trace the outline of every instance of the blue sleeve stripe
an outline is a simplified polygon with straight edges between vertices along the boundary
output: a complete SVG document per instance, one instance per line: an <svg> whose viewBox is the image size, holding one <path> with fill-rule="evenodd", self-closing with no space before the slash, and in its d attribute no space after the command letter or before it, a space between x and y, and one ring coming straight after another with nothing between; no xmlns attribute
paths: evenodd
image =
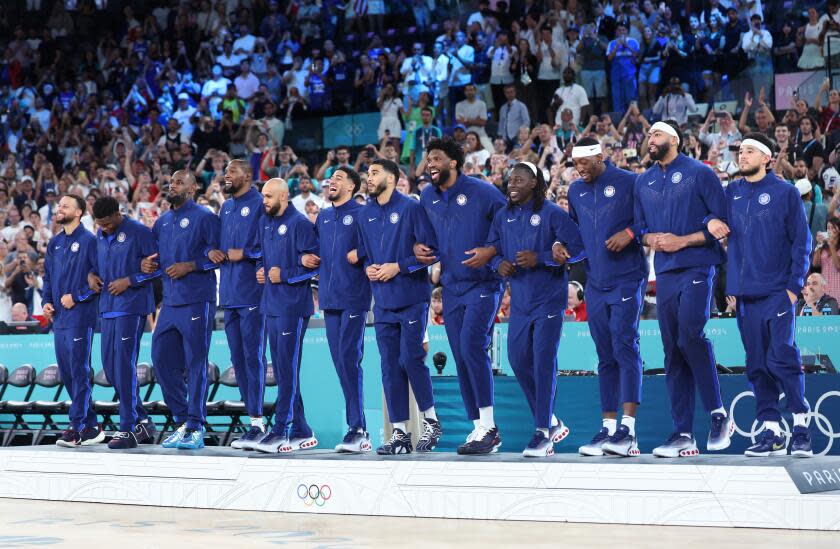
<svg viewBox="0 0 840 549"><path fill-rule="evenodd" d="M437 257L436 259L438 260L433 263L428 265L419 264L415 265L413 265L408 267L408 271L409 273L413 273L427 268L432 266L440 261Z"/></svg>
<svg viewBox="0 0 840 549"><path fill-rule="evenodd" d="M248 252L247 251L246 256L251 259L259 259L263 257L263 254L261 250L260 251L251 253L252 252Z"/></svg>
<svg viewBox="0 0 840 549"><path fill-rule="evenodd" d="M147 274L143 273L136 274L136 279L138 283L144 282L148 280L160 277L162 273L162 269L158 269L152 273Z"/></svg>

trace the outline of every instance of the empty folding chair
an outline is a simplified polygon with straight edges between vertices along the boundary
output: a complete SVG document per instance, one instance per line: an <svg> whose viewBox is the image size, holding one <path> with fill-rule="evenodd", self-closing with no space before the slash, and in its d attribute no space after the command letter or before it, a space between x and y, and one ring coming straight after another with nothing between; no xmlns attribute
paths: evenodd
<svg viewBox="0 0 840 549"><path fill-rule="evenodd" d="M54 416L68 410L60 397L64 387L59 369L55 363L37 373L35 380L35 387L50 390L55 390L51 399L35 400L32 405L30 412L34 414L39 414L43 417L40 428L33 436L32 445L39 445L45 435L59 437L63 430L54 419Z"/></svg>
<svg viewBox="0 0 840 549"><path fill-rule="evenodd" d="M11 421L4 421L0 424L4 428L3 446L9 446L17 434L16 430L19 424L29 429L24 420L23 414L30 408L31 404L29 400L35 387L34 383L36 375L35 370L30 364L24 364L14 370L8 375L4 392L4 397L8 391L16 394L10 395L17 398L0 401L0 419L8 414L12 416Z"/></svg>
<svg viewBox="0 0 840 549"><path fill-rule="evenodd" d="M118 430L112 417L119 414L119 404L117 392L113 390L111 400L94 400L94 408L97 414L102 415L101 425L104 430ZM105 389L113 389L113 386L107 378L104 370L100 370L94 375L93 380L94 391L98 387Z"/></svg>

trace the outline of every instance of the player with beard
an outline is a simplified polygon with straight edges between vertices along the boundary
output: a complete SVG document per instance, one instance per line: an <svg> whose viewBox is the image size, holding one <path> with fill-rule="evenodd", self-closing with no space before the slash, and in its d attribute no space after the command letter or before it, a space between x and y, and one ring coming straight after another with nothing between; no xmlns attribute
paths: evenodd
<svg viewBox="0 0 840 549"><path fill-rule="evenodd" d="M666 386L669 393L674 432L664 444L654 449L653 454L659 457L685 457L699 454L693 432L695 391L699 391L704 409L712 415L706 450L715 451L728 448L734 425L723 406L712 346L703 329L708 320L716 266L724 260L724 253L718 239L724 237L728 229L725 223L726 206L723 188L711 168L678 152L682 137L676 122L656 122L649 130L649 155L656 163L637 178L635 186L635 223L644 243L655 251L654 261L657 283L657 314L665 355Z"/></svg>
<svg viewBox="0 0 840 549"><path fill-rule="evenodd" d="M115 389L119 402L120 426L107 446L112 449L129 449L154 441L155 426L148 417L139 393L136 368L141 341L148 315L154 311L155 305L151 280L160 276L161 271L145 275L141 270L141 260L157 251L152 230L141 223L121 214L118 201L110 196L102 196L93 203L92 214L100 229L97 235L97 268L88 277L91 288L100 293L99 306L101 333L101 358L106 377Z"/></svg>
<svg viewBox="0 0 840 549"><path fill-rule="evenodd" d="M746 354L746 372L755 394L758 422L763 422L764 430L755 444L746 449L746 456L777 456L786 454L788 445L780 425L779 399L783 391L793 418L793 425L789 446L791 455L805 457L813 456L806 419L810 408L804 396L804 378L799 350L795 343L795 304L808 272L811 234L798 190L766 169L772 157L772 142L762 134L753 133L745 136L740 145L739 166L743 178L732 182L726 189L727 217L731 231L728 236L727 293L737 298L736 318Z"/></svg>
<svg viewBox="0 0 840 549"><path fill-rule="evenodd" d="M218 267L209 257L210 252L219 248L220 223L217 215L192 201L196 190L194 175L184 169L173 173L169 184L162 189L171 208L156 221L152 229L158 251L141 260L141 271L147 275L163 268L163 303L152 338L152 360L165 402L170 409L174 418L181 426L161 443L165 448L196 449L203 448L205 431L208 355L216 308L216 276L213 270Z"/></svg>
<svg viewBox="0 0 840 549"><path fill-rule="evenodd" d="M491 262L492 268L510 281L511 303L508 336L508 359L529 404L537 430L523 453L523 457L546 457L554 454L554 444L564 439L570 431L554 414L557 368L557 354L568 296L566 262L582 259L583 244L578 228L565 211L545 198L547 187L541 171L529 161L514 165L508 184L508 206L496 213L487 242L497 253ZM561 244L564 253L559 261L554 261L552 251L555 241Z"/></svg>
<svg viewBox="0 0 840 549"><path fill-rule="evenodd" d="M584 456L599 456L605 453L623 456L638 455L635 428L636 411L641 399L642 369L638 327L644 289L647 283L648 267L644 252L636 237L637 229L634 225L633 209L635 174L618 168L605 160L598 141L592 138L581 138L572 149L572 159L582 178L573 182L568 191L569 215L579 226L587 257L586 303L589 327L599 357L598 374L602 412L602 427L589 444L582 446L579 451ZM623 407L621 426L616 425L617 411L621 403Z"/></svg>
<svg viewBox="0 0 840 549"><path fill-rule="evenodd" d="M209 256L212 261L220 266L219 306L225 310L224 325L238 387L246 411L250 417L250 428L244 435L231 444L232 448L250 450L265 435L265 424L262 416L265 379L265 319L259 308L262 289L256 280L256 263L262 256L259 240L263 219L262 195L252 184L251 166L246 160L231 160L225 171L225 193L231 197L223 203L220 214L221 224L220 250L212 251Z"/></svg>
<svg viewBox="0 0 840 549"><path fill-rule="evenodd" d="M96 237L81 225L81 218L86 210L86 202L82 197L68 193L59 200L55 220L61 229L49 242L45 258L42 295L44 315L53 322L54 340L56 358L62 381L66 387L72 401L68 413L70 425L56 442L57 446L72 447L92 445L102 442L105 436L97 420L91 397L91 379L90 360L92 340L97 317L97 295L88 285L88 274L97 269Z"/></svg>
<svg viewBox="0 0 840 549"><path fill-rule="evenodd" d="M434 449L443 433L436 415L430 373L424 361L423 339L428 318L428 309L431 290L426 266L417 263L414 253L414 244L430 241L432 230L423 208L418 202L395 191L400 169L393 161L378 159L368 166L367 190L372 200L358 213L359 246L356 259L364 265L374 298L375 331L381 359L383 385L389 417L393 427L391 438L376 451L381 455L412 453L412 442L406 426L409 416L409 382L424 418L424 429L417 445L417 452L428 452Z"/></svg>
<svg viewBox="0 0 840 549"><path fill-rule="evenodd" d="M253 448L264 453L283 453L316 447L318 442L306 420L300 388L300 374L303 340L310 318L314 312L311 278L318 273L313 268L318 251L318 241L314 225L290 203L287 182L275 177L264 184L262 191L265 216L260 232L260 244L263 254L257 265L256 281L263 286L260 306L266 318L267 334L278 392L275 407L275 419L273 427Z"/></svg>
<svg viewBox="0 0 840 549"><path fill-rule="evenodd" d="M445 328L455 361L460 388L468 419L473 421L474 429L458 449L458 454L488 454L496 451L501 444L501 438L493 418L494 389L492 367L489 354L495 317L502 294L501 279L486 265L496 252L491 248L485 248L492 220L505 203L504 196L492 185L461 173L464 157L463 149L450 137L430 141L426 148L427 169L433 183L422 191L420 200L434 229L433 240L415 245L415 254L419 263L429 265L440 259L441 263Z"/></svg>
<svg viewBox="0 0 840 549"><path fill-rule="evenodd" d="M353 453L370 451L371 447L364 414L362 361L364 340L365 320L371 304L370 283L357 257L359 212L363 206L352 199L361 187L361 177L351 168L338 165L331 174L327 196L333 207L320 210L316 225L320 247L320 257L315 257L311 267L319 267L319 305L324 312L327 340L345 400L345 414L348 430L341 443L336 446L335 451Z"/></svg>

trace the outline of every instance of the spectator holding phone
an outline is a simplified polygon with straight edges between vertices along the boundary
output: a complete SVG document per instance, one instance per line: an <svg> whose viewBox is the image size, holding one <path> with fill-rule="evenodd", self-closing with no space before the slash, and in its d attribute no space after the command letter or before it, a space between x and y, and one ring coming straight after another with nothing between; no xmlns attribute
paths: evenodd
<svg viewBox="0 0 840 549"><path fill-rule="evenodd" d="M813 253L812 260L812 266L815 270L819 270L826 282L826 290L828 294L833 296L840 295L840 250L840 219L835 217L828 220L827 231L816 233L816 247Z"/></svg>
<svg viewBox="0 0 840 549"><path fill-rule="evenodd" d="M733 119L730 113L726 111L710 108L709 113L704 123L700 128L699 137L700 141L710 148L717 147L721 154L721 163L726 164L734 162L735 156L730 147L735 145L741 141L742 135L736 127ZM718 128L718 132L710 132L710 127L713 121L716 121Z"/></svg>
<svg viewBox="0 0 840 549"><path fill-rule="evenodd" d="M813 316L838 315L838 304L837 300L826 292L827 283L824 277L819 273L812 273L808 278L806 284L803 288L802 293L802 298L797 301L796 308L796 312L797 316Z"/></svg>

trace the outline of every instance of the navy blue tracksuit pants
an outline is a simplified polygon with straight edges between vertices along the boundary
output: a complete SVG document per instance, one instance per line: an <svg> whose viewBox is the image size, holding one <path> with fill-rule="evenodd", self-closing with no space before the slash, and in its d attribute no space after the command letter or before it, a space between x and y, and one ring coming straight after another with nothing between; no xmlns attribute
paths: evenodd
<svg viewBox="0 0 840 549"><path fill-rule="evenodd" d="M479 295L479 301L467 303L443 289L443 299L445 328L455 362L460 389L468 419L473 420L479 419L479 409L494 405L493 374L489 350L492 340L493 327L501 296L499 292L488 291Z"/></svg>
<svg viewBox="0 0 840 549"><path fill-rule="evenodd" d="M209 301L178 306L164 305L158 318L152 341L152 357L157 378L161 386L164 400L169 407L177 423L186 423L187 429L199 429L204 425L206 413L208 354L216 307Z"/></svg>
<svg viewBox="0 0 840 549"><path fill-rule="evenodd" d="M710 315L710 307L715 271L715 267L694 267L657 274L657 315L663 343L665 358L666 384L670 399L672 416L675 432L692 433L695 404L695 389L699 392L704 409L709 412L722 406L719 384L711 341L706 338L704 329Z"/></svg>
<svg viewBox="0 0 840 549"><path fill-rule="evenodd" d="M594 287L586 288L586 304L589 328L599 357L598 374L602 412L617 412L622 403L641 403L642 369L642 361L640 353L638 328L644 288L647 282L643 280L637 283L620 285L610 290L601 290Z"/></svg>
<svg viewBox="0 0 840 549"><path fill-rule="evenodd" d="M756 419L760 422L782 420L778 403L782 391L786 395L789 410L793 413L805 413L810 410L804 396L804 377L799 350L794 341L795 329L795 306L791 303L786 291L782 290L779 294L758 298L738 298L737 321L746 354L746 372L756 398Z"/></svg>
<svg viewBox="0 0 840 549"><path fill-rule="evenodd" d="M564 315L561 309L557 314L542 313L526 317L512 315L509 321L508 334L508 358L517 380L521 386L533 415L536 428L550 429L556 392L557 360L557 353L562 330Z"/></svg>
<svg viewBox="0 0 840 549"><path fill-rule="evenodd" d="M430 374L425 362L425 352L423 348L423 341L428 319L428 303L419 303L399 309L385 309L375 306L374 311L376 337L381 359L382 378L390 422L395 423L409 421L409 383L421 412L434 406L434 399Z"/></svg>
<svg viewBox="0 0 840 549"><path fill-rule="evenodd" d="M265 383L265 318L261 313L258 306L225 308L224 317L224 326L239 391L247 412L252 417L261 417L263 413L263 403Z"/></svg>
<svg viewBox="0 0 840 549"><path fill-rule="evenodd" d="M139 394L136 373L136 368L140 344L146 321L145 315L128 314L111 318L101 318L101 355L103 367L108 380L115 388L119 401L120 424L119 431L130 432L140 422L148 418Z"/></svg>
<svg viewBox="0 0 840 549"><path fill-rule="evenodd" d="M68 412L71 427L79 431L84 428L99 425L92 401L92 387L90 373L90 360L93 332L93 328L70 328L68 329L55 329L54 335L55 351L58 366L62 381L72 402Z"/></svg>
<svg viewBox="0 0 840 549"><path fill-rule="evenodd" d="M302 356L303 339L309 322L309 317L295 317L266 316L266 322L268 339L273 369L278 387L278 394L275 409L275 420L272 432L283 435L288 434L290 439L311 437L313 433L306 420L304 407L300 389L300 380L299 376Z"/></svg>
<svg viewBox="0 0 840 549"><path fill-rule="evenodd" d="M340 310L325 310L324 314L327 338L332 359L335 366L344 397L346 421L348 427L366 429L363 396L363 372L361 364L363 353L366 311Z"/></svg>

